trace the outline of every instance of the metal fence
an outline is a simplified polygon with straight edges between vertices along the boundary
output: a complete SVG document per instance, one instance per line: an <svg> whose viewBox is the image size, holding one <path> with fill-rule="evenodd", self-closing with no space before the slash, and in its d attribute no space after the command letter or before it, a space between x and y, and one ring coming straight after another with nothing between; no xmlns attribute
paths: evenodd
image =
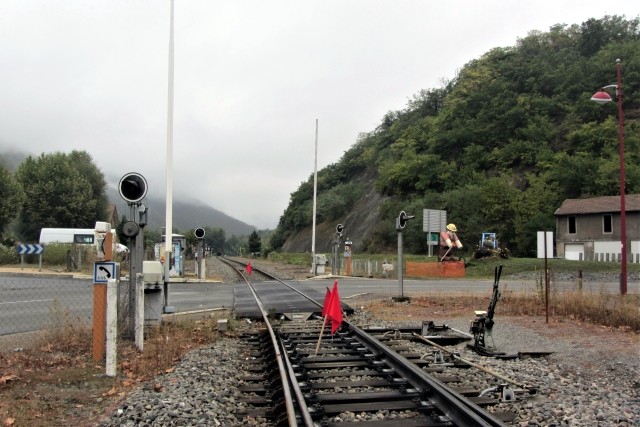
<svg viewBox="0 0 640 427"><path fill-rule="evenodd" d="M33 340L32 333L71 326L85 326L91 329L93 322L94 283L90 278L75 278L64 275L0 273L0 350L6 350L14 344L21 347ZM118 283L118 307L119 317L118 329L122 335L127 335L130 329L129 302L129 282L125 280Z"/></svg>

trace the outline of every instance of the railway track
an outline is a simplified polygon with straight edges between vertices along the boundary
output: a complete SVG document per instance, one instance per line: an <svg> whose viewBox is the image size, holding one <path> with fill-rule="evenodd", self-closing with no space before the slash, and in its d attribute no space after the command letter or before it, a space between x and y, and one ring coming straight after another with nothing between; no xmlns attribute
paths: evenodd
<svg viewBox="0 0 640 427"><path fill-rule="evenodd" d="M267 309L259 294L266 280L271 288L305 297L321 311L322 303L270 274L253 267L249 275L245 264L225 259L245 281L262 313L261 327L243 336L249 357L246 363L247 373L242 379L243 402L249 405L240 415L248 418L263 417L274 425L305 426L334 426L357 422L366 426L503 426L515 417L507 405L535 393L535 389L518 383L493 372L487 372L447 351L445 347L415 331L391 330L364 330L346 320L332 337L317 315L289 322ZM464 379L468 371L476 371L474 383ZM503 407L492 414L483 408L499 405ZM478 372L485 374L485 379L478 380Z"/></svg>

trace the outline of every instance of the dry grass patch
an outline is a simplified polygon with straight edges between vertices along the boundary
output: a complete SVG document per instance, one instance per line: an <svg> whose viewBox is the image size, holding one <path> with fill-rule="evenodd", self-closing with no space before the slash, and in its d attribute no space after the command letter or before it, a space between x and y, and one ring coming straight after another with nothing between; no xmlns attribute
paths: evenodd
<svg viewBox="0 0 640 427"><path fill-rule="evenodd" d="M193 349L213 342L222 336L216 330L216 319L225 317L226 313L219 313L217 317L168 322L157 328L148 328L143 353L139 352L131 341L121 339L118 344L118 374L115 378L106 377L104 363L92 361L92 330L64 312L55 312L53 316L56 326L34 340L33 346L23 351L0 354L0 422L4 426L49 426L56 425L93 426L104 416L111 413L121 399L131 388L160 374L170 372L182 356ZM234 335L233 329L225 334Z"/></svg>
<svg viewBox="0 0 640 427"><path fill-rule="evenodd" d="M623 296L607 293L562 292L549 294L549 316L557 321L566 319L577 320L603 326L640 333L640 296L634 294ZM458 293L438 293L428 296L413 297L409 303L398 303L388 299L361 301L360 305L366 310L385 320L434 319L443 319L464 316L473 318L475 310L487 310L490 298L472 294ZM533 292L512 292L507 290L502 292L495 309L496 315L515 316L546 316L544 296Z"/></svg>

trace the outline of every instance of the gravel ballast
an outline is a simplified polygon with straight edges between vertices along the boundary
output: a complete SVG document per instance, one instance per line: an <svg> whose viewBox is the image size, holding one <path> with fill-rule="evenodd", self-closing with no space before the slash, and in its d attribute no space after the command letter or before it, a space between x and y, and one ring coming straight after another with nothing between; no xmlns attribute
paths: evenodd
<svg viewBox="0 0 640 427"><path fill-rule="evenodd" d="M552 355L541 358L503 360L478 356L464 345L456 347L460 357L496 371L520 383L537 386L539 394L511 407L517 409L517 419L509 425L520 426L640 426L640 362L638 348L620 354L605 341L592 340L588 347L582 347L584 341L560 336L556 339L540 333L528 326L519 325L516 320L500 319L494 328L493 334L497 349L507 353L516 353L520 351L550 351ZM246 358L246 346L238 339L220 338L213 345L191 352L178 363L174 371L155 379L129 394L111 416L99 425L104 426L238 426L246 425L269 426L264 419L242 419L237 414L244 404L239 401L241 394L237 388L244 374L242 361ZM451 327L464 331L468 330L468 319L458 318L446 323ZM365 313L356 313L351 320L357 323L365 317L369 326L374 323ZM415 344L417 351L430 352L429 347ZM380 321L379 325L390 326Z"/></svg>
<svg viewBox="0 0 640 427"><path fill-rule="evenodd" d="M548 325L542 317L497 317L493 332L496 348L508 354L531 351L553 352L550 356L509 360L481 357L461 344L455 347L460 357L495 371L519 383L534 386L538 389L537 395L523 400L516 405L500 404L494 410L511 408L518 416L509 426L640 426L640 341L635 334L567 320ZM102 421L101 426L270 426L265 419L241 418L238 413L243 407L238 387L242 382L247 349L242 340L221 336L213 345L190 352L180 361L172 372L156 378L130 393L107 419ZM364 308L355 312L350 321L358 325L392 327L392 323L376 319ZM219 263L207 263L208 274L229 283L238 280ZM457 317L440 322L465 333L469 328L470 317ZM412 342L415 351L429 353L432 348ZM238 322L241 328L250 328L249 323ZM605 274L597 279L615 279ZM344 418L353 418L355 414L345 414ZM283 271L274 271L279 276ZM496 385L504 382L496 380Z"/></svg>

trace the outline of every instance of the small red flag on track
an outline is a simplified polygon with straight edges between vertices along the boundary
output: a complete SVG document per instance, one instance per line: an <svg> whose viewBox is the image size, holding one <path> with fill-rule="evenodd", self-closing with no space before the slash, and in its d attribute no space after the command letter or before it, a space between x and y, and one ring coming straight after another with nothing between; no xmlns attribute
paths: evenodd
<svg viewBox="0 0 640 427"><path fill-rule="evenodd" d="M333 287L327 311L327 315L331 321L331 333L334 334L339 328L343 319L342 311L338 289L338 281L336 280Z"/></svg>
<svg viewBox="0 0 640 427"><path fill-rule="evenodd" d="M331 297L331 292L327 286L322 312L322 317L324 318L327 314L327 312L329 305Z"/></svg>
<svg viewBox="0 0 640 427"><path fill-rule="evenodd" d="M250 263L249 262L246 266L245 270L249 276L250 275L252 274L252 267Z"/></svg>

